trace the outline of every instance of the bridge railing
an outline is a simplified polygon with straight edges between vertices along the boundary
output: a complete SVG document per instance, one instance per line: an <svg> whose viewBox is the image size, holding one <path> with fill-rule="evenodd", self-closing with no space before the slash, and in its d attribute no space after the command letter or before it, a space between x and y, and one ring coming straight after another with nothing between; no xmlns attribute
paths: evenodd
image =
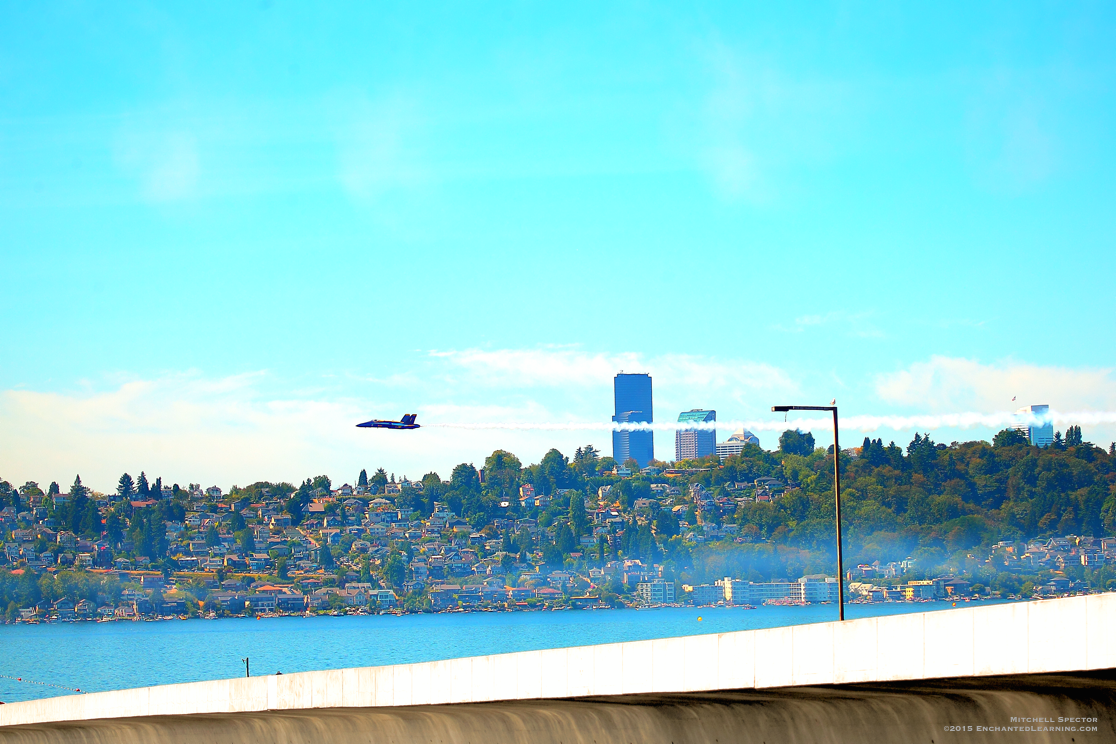
<svg viewBox="0 0 1116 744"><path fill-rule="evenodd" d="M975 676L1084 671L1116 667L1116 593L1014 603L748 631L492 655L404 665L344 669L158 686L43 699L0 706L0 726L143 716L345 707L408 706L512 700L744 689Z"/></svg>

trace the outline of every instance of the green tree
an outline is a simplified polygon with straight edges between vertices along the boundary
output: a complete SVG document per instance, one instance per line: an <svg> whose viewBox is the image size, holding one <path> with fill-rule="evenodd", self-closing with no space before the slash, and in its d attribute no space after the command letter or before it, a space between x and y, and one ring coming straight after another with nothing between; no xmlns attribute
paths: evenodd
<svg viewBox="0 0 1116 744"><path fill-rule="evenodd" d="M373 493L381 493L388 482L388 477L385 469L381 467L376 472L370 479L369 484Z"/></svg>
<svg viewBox="0 0 1116 744"><path fill-rule="evenodd" d="M118 546L123 539L125 523L119 514L114 508L109 514L105 522L105 530L108 541L114 546Z"/></svg>
<svg viewBox="0 0 1116 744"><path fill-rule="evenodd" d="M518 497L519 478L522 465L519 459L515 455L503 450L496 450L486 459L484 468L485 474L484 490L492 495L498 500L511 500Z"/></svg>
<svg viewBox="0 0 1116 744"><path fill-rule="evenodd" d="M404 583L406 568L402 559L398 553L393 552L389 557L384 566L383 572L385 580L394 588L399 588Z"/></svg>
<svg viewBox="0 0 1116 744"><path fill-rule="evenodd" d="M570 497L569 516L569 523L575 538L581 536L585 533L587 525L587 518L584 501L584 496L580 493L572 493Z"/></svg>
<svg viewBox="0 0 1116 744"><path fill-rule="evenodd" d="M574 551L577 545L574 535L569 526L564 523L560 523L556 529L555 536L555 543L562 554L567 554Z"/></svg>
<svg viewBox="0 0 1116 744"><path fill-rule="evenodd" d="M668 538L679 534L680 530L679 521L671 511L664 509L657 512L655 519L655 525L656 533L662 538Z"/></svg>
<svg viewBox="0 0 1116 744"><path fill-rule="evenodd" d="M1029 445L1029 441L1026 435L1016 429L1006 428L997 433L993 439L993 447L1003 447L1025 445Z"/></svg>
<svg viewBox="0 0 1116 744"><path fill-rule="evenodd" d="M574 457L574 465L583 475L592 477L597 474L600 462L599 451L593 445L589 444L578 448Z"/></svg>
<svg viewBox="0 0 1116 744"><path fill-rule="evenodd" d="M214 547L220 543L220 537L215 522L211 521L208 526L205 535L205 545L208 547Z"/></svg>
<svg viewBox="0 0 1116 744"><path fill-rule="evenodd" d="M563 563L563 556L559 547L553 543L547 543L543 545L542 550L543 561L547 564L553 566L561 566Z"/></svg>
<svg viewBox="0 0 1116 744"><path fill-rule="evenodd" d="M252 530L248 529L243 529L236 533L234 533L241 551L246 555L255 552L255 544Z"/></svg>
<svg viewBox="0 0 1116 744"><path fill-rule="evenodd" d="M1081 427L1077 425L1069 427L1066 432L1066 446L1069 447L1081 446L1083 442Z"/></svg>
<svg viewBox="0 0 1116 744"><path fill-rule="evenodd" d="M806 456L812 454L815 448L815 442L812 433L788 429L779 437L779 448L782 453L795 455Z"/></svg>

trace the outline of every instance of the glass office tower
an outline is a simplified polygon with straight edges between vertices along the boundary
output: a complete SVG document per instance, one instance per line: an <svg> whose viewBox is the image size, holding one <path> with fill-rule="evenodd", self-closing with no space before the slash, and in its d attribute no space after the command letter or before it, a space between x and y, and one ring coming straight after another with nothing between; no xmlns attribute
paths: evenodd
<svg viewBox="0 0 1116 744"><path fill-rule="evenodd" d="M676 432L676 447L675 460L680 461L688 459L696 459L716 454L716 429L680 428ZM704 424L716 422L716 412L712 410L692 409L689 411L680 413L677 421L681 424Z"/></svg>
<svg viewBox="0 0 1116 744"><path fill-rule="evenodd" d="M631 422L648 423L653 422L652 407L652 378L646 374L630 374L620 373L614 377L614 396L615 410L612 420L618 423L627 423ZM642 469L654 458L654 447L653 432L649 430L613 430L613 457L621 465L629 459L634 459Z"/></svg>
<svg viewBox="0 0 1116 744"><path fill-rule="evenodd" d="M1014 425L1014 428L1026 436L1031 444L1040 447L1046 447L1053 443L1054 428L1050 419L1049 404L1024 406L1016 411L1022 421Z"/></svg>

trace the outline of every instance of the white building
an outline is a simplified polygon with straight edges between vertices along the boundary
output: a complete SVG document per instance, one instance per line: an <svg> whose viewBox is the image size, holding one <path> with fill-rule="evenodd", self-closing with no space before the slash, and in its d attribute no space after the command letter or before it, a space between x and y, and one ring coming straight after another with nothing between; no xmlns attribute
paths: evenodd
<svg viewBox="0 0 1116 744"><path fill-rule="evenodd" d="M758 437L749 431L742 428L736 430L726 441L716 444L716 453L719 457L724 458L740 455L747 444L754 444L758 446L760 443Z"/></svg>
<svg viewBox="0 0 1116 744"><path fill-rule="evenodd" d="M725 603L738 605L749 604L761 604L769 600L788 600L808 603L838 601L839 588L836 579L819 575L803 576L795 582L778 582L756 583L728 578L715 583L723 588Z"/></svg>

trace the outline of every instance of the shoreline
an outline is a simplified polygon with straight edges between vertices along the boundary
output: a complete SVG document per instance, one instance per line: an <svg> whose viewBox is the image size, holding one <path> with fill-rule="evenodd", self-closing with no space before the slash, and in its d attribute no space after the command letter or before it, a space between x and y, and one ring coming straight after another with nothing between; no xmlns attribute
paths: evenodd
<svg viewBox="0 0 1116 744"><path fill-rule="evenodd" d="M374 611L364 610L284 612L266 612L247 614L205 615L156 615L139 617L18 619L13 621L0 621L0 626L146 623L199 620L353 617L389 616L513 613L618 610L633 611L667 609L715 610L720 609L754 610L760 607L819 607L836 605L831 602L790 602L768 601L758 606L748 605L717 604L699 605L673 603L648 606L600 606L578 607L570 605L553 606L548 604L532 607L474 607L424 611L399 609ZM956 598L872 601L868 600L845 601L845 606L915 606L927 604L944 604L995 603L1036 601L1081 595L1086 593L1068 593L1063 595L1026 598L1013 596L1003 598L991 597L960 597Z"/></svg>

